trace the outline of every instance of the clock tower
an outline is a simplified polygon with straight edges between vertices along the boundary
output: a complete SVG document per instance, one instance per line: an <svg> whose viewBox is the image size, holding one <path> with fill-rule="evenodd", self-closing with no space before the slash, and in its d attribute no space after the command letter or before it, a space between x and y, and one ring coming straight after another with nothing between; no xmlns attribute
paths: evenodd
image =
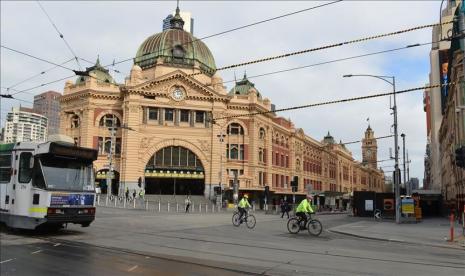
<svg viewBox="0 0 465 276"><path fill-rule="evenodd" d="M374 136L374 132L369 125L367 129L365 132L365 136L362 140L362 153L363 157L362 162L365 166L366 165L371 168L376 169L377 167L377 142Z"/></svg>

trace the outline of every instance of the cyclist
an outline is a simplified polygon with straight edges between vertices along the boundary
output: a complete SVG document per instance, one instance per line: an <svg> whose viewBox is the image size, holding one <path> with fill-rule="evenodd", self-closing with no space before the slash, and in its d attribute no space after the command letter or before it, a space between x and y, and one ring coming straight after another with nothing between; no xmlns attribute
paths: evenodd
<svg viewBox="0 0 465 276"><path fill-rule="evenodd" d="M238 208L240 216L239 217L239 221L242 221L242 217L247 213L247 209L245 208L250 208L251 206L248 201L248 196L246 193L242 198L238 204Z"/></svg>
<svg viewBox="0 0 465 276"><path fill-rule="evenodd" d="M297 216L301 219L299 220L304 222L302 229L306 229L307 219L307 213L314 213L314 212L311 206L311 202L312 198L311 195L307 195L307 197L303 200L301 202L298 206L296 210L296 216Z"/></svg>

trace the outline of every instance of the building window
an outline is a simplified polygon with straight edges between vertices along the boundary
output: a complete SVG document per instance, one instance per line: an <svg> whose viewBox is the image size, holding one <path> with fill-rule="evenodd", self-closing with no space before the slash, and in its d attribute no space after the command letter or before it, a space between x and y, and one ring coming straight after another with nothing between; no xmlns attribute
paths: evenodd
<svg viewBox="0 0 465 276"><path fill-rule="evenodd" d="M226 146L227 150L226 155L228 159L239 160L244 160L244 145L232 144L227 144Z"/></svg>
<svg viewBox="0 0 465 276"><path fill-rule="evenodd" d="M158 113L159 109L157 108L148 108L148 120L158 120Z"/></svg>
<svg viewBox="0 0 465 276"><path fill-rule="evenodd" d="M241 125L237 123L230 123L232 124L228 125L227 134L232 135L244 135L244 131Z"/></svg>
<svg viewBox="0 0 465 276"><path fill-rule="evenodd" d="M172 109L165 109L165 121L171 121L171 123L174 119L174 110Z"/></svg>
<svg viewBox="0 0 465 276"><path fill-rule="evenodd" d="M78 115L73 115L71 119L71 128L78 128L80 125L80 119Z"/></svg>
<svg viewBox="0 0 465 276"><path fill-rule="evenodd" d="M195 122L198 123L204 123L205 117L205 112L203 111L196 111L195 114L196 118L195 116Z"/></svg>
<svg viewBox="0 0 465 276"><path fill-rule="evenodd" d="M187 110L180 110L180 122L189 122L189 111Z"/></svg>
<svg viewBox="0 0 465 276"><path fill-rule="evenodd" d="M264 138L265 140L265 132L264 128L260 128L259 133L259 139L263 140Z"/></svg>
<svg viewBox="0 0 465 276"><path fill-rule="evenodd" d="M106 114L100 119L99 126L102 127L118 127L120 126L120 122L118 117L112 114Z"/></svg>

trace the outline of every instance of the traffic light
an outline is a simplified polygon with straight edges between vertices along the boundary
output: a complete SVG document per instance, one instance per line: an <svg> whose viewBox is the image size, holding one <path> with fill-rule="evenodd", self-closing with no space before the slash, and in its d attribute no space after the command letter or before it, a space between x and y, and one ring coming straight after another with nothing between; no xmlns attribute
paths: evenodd
<svg viewBox="0 0 465 276"><path fill-rule="evenodd" d="M293 179L290 184L291 184L292 187L295 187L293 186L297 187L298 185L298 176L294 176Z"/></svg>
<svg viewBox="0 0 465 276"><path fill-rule="evenodd" d="M265 188L264 193L266 198L269 198L269 186L265 186Z"/></svg>
<svg viewBox="0 0 465 276"><path fill-rule="evenodd" d="M138 187L142 187L142 179L140 176L138 179Z"/></svg>
<svg viewBox="0 0 465 276"><path fill-rule="evenodd" d="M456 166L463 168L465 168L465 146L461 146L455 150L455 162Z"/></svg>

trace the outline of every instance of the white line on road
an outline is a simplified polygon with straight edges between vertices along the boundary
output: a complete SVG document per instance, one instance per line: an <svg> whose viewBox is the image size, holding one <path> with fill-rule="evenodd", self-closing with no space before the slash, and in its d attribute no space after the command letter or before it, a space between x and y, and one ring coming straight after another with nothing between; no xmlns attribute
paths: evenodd
<svg viewBox="0 0 465 276"><path fill-rule="evenodd" d="M38 250L31 253L32 254L36 254L42 252L42 250Z"/></svg>
<svg viewBox="0 0 465 276"><path fill-rule="evenodd" d="M132 267L127 271L130 272L134 270L139 266L137 265L136 265Z"/></svg>
<svg viewBox="0 0 465 276"><path fill-rule="evenodd" d="M14 260L15 259L7 259L9 260L0 261L0 265L1 264Z"/></svg>
<svg viewBox="0 0 465 276"><path fill-rule="evenodd" d="M61 245L61 243L57 243L52 246L56 247L58 246Z"/></svg>

